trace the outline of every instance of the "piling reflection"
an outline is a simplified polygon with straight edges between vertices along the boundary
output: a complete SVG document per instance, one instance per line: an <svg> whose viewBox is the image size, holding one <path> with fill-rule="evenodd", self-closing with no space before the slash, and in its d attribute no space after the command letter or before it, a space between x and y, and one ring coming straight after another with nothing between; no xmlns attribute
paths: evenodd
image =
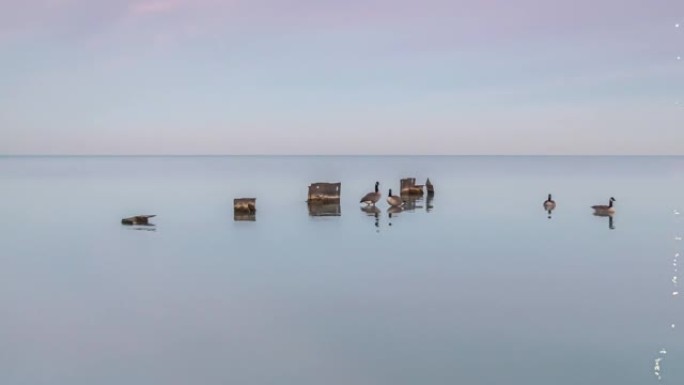
<svg viewBox="0 0 684 385"><path fill-rule="evenodd" d="M256 221L256 215L252 213L253 214L247 213L234 213L234 221Z"/></svg>
<svg viewBox="0 0 684 385"><path fill-rule="evenodd" d="M339 202L327 203L310 202L307 202L308 210L310 216L314 217L337 216L341 216L341 207Z"/></svg>
<svg viewBox="0 0 684 385"><path fill-rule="evenodd" d="M434 193L432 194L428 194L426 201L426 212L429 213L433 211L434 207L432 203L434 199Z"/></svg>
<svg viewBox="0 0 684 385"><path fill-rule="evenodd" d="M424 198L421 196L412 195L406 194L402 194L401 197L404 203L402 207L403 207L403 211L414 211L417 209L423 209L424 207L422 203L424 202Z"/></svg>

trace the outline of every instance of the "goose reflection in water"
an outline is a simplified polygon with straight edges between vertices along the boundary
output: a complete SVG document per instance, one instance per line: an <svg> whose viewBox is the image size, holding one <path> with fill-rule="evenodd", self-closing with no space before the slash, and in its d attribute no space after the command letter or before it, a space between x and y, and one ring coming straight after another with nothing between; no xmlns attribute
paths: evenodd
<svg viewBox="0 0 684 385"><path fill-rule="evenodd" d="M434 195L428 195L426 201L426 212L429 213L433 210L434 207L432 203L434 199Z"/></svg>
<svg viewBox="0 0 684 385"><path fill-rule="evenodd" d="M592 215L599 217L608 217L608 223L610 231L615 229L614 222L614 216L612 213L598 212L594 212L594 214Z"/></svg>
<svg viewBox="0 0 684 385"><path fill-rule="evenodd" d="M381 210L375 206L373 205L369 205L371 206L366 206L359 208L362 212L366 213L367 216L371 216L375 218L375 223L374 223L376 228L379 228L379 221Z"/></svg>
<svg viewBox="0 0 684 385"><path fill-rule="evenodd" d="M388 223L389 226L392 226L391 220L393 216L405 211L405 208L401 206L392 206L387 209L388 217L390 221Z"/></svg>

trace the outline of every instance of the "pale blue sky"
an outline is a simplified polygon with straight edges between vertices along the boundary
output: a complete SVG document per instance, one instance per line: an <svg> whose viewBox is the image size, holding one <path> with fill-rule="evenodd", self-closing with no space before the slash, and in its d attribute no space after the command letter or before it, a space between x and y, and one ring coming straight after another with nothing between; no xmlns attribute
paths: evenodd
<svg viewBox="0 0 684 385"><path fill-rule="evenodd" d="M684 60L684 25L684 3L680 0L645 1L625 0L576 1L372 0L363 1L187 0L132 1L30 0L20 3L0 0L0 154L684 154Z"/></svg>

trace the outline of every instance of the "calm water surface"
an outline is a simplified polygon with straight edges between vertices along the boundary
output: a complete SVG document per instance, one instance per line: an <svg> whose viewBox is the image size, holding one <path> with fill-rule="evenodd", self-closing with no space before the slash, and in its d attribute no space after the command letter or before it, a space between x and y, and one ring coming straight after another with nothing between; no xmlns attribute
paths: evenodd
<svg viewBox="0 0 684 385"><path fill-rule="evenodd" d="M547 384L684 384L684 310L676 289L676 253L683 253L684 222L673 210L684 212L684 157L240 157L22 158L0 157L0 383L4 385L65 384L73 385L226 384ZM389 187L398 190L400 177L431 178L437 190L433 200L416 202L414 209L389 215L384 198ZM341 216L310 216L305 202L308 183L321 181L342 182ZM256 222L233 221L232 198L257 197ZM145 213L156 214L154 231L141 231L118 224L122 217ZM383 197L377 214L364 212L357 201L380 180ZM607 218L593 216L589 206L606 203L611 195L618 201L612 229ZM549 220L541 206L549 192L559 204Z"/></svg>

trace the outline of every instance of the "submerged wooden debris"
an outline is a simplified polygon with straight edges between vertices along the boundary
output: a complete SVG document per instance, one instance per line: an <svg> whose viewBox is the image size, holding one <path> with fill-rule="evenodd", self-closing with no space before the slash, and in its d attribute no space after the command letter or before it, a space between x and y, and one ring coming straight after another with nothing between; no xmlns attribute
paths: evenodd
<svg viewBox="0 0 684 385"><path fill-rule="evenodd" d="M307 202L311 204L338 203L340 202L341 187L341 183L312 183L308 188L308 197Z"/></svg>

